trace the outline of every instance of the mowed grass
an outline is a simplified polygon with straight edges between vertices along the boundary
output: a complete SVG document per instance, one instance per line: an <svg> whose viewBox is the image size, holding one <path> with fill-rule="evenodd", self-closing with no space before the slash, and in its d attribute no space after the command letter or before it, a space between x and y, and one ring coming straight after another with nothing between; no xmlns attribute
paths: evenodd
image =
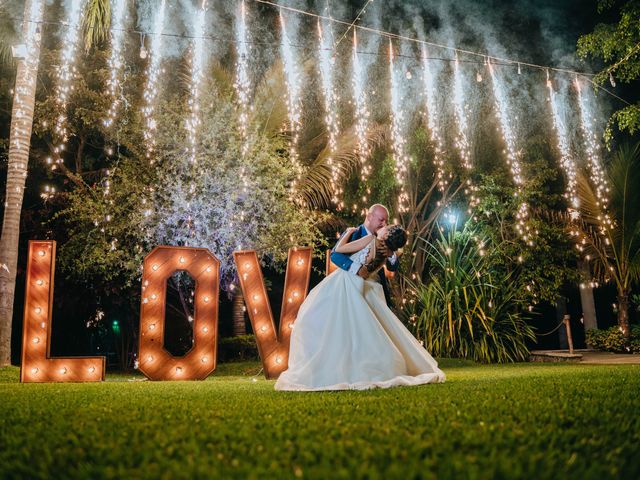
<svg viewBox="0 0 640 480"><path fill-rule="evenodd" d="M0 369L0 478L385 478L536 478L565 479L640 478L640 366L600 366L533 364L482 366L466 362L446 360L440 363L448 376L446 384L384 390L310 393L275 392L271 382L258 375L259 365L252 363L219 365L217 373L202 382L148 382L137 376L108 374L104 384L19 384L17 367Z"/></svg>

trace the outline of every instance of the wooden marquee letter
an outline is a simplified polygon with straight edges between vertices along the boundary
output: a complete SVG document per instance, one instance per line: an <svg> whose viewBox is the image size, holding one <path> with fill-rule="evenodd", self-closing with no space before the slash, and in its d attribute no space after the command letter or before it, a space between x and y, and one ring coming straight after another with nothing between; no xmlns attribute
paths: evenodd
<svg viewBox="0 0 640 480"><path fill-rule="evenodd" d="M330 249L326 251L326 261L325 276L327 276L337 269L339 268L331 261L331 255L332 249L331 251Z"/></svg>
<svg viewBox="0 0 640 480"><path fill-rule="evenodd" d="M299 308L307 294L310 277L312 250L309 246L304 248L293 248L289 250L279 328L279 335L276 331L274 320L263 277L256 253L252 250L234 252L234 256L242 290L265 373L266 379L276 379L288 366L288 360L291 332L295 322Z"/></svg>
<svg viewBox="0 0 640 480"><path fill-rule="evenodd" d="M220 261L206 249L196 248L160 246L155 248L145 259L143 266L141 316L140 320L139 369L151 380L201 380L206 378L216 367ZM177 271L187 271L196 282L195 293L193 332L194 341L192 349L182 357L174 356L164 349L164 329L167 280Z"/></svg>
<svg viewBox="0 0 640 480"><path fill-rule="evenodd" d="M54 283L56 241L29 241L28 252L26 288L25 297L21 375L21 382L27 383L40 382L87 382L104 380L105 370L105 357L50 358L51 326Z"/></svg>

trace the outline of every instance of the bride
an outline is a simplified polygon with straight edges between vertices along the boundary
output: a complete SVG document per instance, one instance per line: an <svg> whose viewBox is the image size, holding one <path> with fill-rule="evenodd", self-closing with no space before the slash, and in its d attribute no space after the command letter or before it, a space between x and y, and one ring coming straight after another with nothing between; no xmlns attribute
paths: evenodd
<svg viewBox="0 0 640 480"><path fill-rule="evenodd" d="M431 356L413 336L387 306L381 284L338 268L312 289L300 309L292 331L288 367L279 377L275 385L276 390L310 391L319 390L337 390L382 388L444 382L445 376ZM382 241L389 250L395 251L406 243L406 234L400 226L384 227L358 240L348 242L354 229L349 229L336 246L335 251L348 254L367 266L370 279L381 269L386 258L375 253L383 248Z"/></svg>

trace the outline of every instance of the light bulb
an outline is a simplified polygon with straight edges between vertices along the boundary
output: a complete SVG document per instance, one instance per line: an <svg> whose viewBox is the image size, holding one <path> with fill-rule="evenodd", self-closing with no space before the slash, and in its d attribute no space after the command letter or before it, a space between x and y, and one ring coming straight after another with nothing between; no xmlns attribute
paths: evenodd
<svg viewBox="0 0 640 480"><path fill-rule="evenodd" d="M150 326L149 324L149 329L152 330L153 330L157 327L156 326L155 324L151 324Z"/></svg>
<svg viewBox="0 0 640 480"><path fill-rule="evenodd" d="M179 262L183 264L184 262L185 264L186 260L184 257L180 257L179 260Z"/></svg>
<svg viewBox="0 0 640 480"><path fill-rule="evenodd" d="M157 271L159 267L157 264L155 264L152 266L152 270L154 271Z"/></svg>
<svg viewBox="0 0 640 480"><path fill-rule="evenodd" d="M207 328L209 327L203 327L202 330L204 333L207 333L209 329Z"/></svg>
<svg viewBox="0 0 640 480"><path fill-rule="evenodd" d="M31 372L34 374L38 373L39 369L37 368L33 368L32 367Z"/></svg>
<svg viewBox="0 0 640 480"><path fill-rule="evenodd" d="M38 314L40 314L42 311L41 307L36 307L35 309L35 313Z"/></svg>
<svg viewBox="0 0 640 480"><path fill-rule="evenodd" d="M38 344L40 341L41 340L37 337L35 337L34 339L33 337L33 342L34 344Z"/></svg>
<svg viewBox="0 0 640 480"><path fill-rule="evenodd" d="M263 332L266 332L267 330L267 329L266 325L264 325L259 329Z"/></svg>
<svg viewBox="0 0 640 480"><path fill-rule="evenodd" d="M43 250L40 250L38 253L40 257L45 256L45 251Z"/></svg>
<svg viewBox="0 0 640 480"><path fill-rule="evenodd" d="M207 303L209 302L209 298L208 296L204 296L203 299L204 302Z"/></svg>
<svg viewBox="0 0 640 480"><path fill-rule="evenodd" d="M62 374L66 374L67 372L67 371L66 367L62 367L60 370L61 375Z"/></svg>
<svg viewBox="0 0 640 480"><path fill-rule="evenodd" d="M152 362L154 358L153 356L149 355L147 358L148 362Z"/></svg>
<svg viewBox="0 0 640 480"><path fill-rule="evenodd" d="M36 284L39 286L42 286L44 283L44 281L40 279L41 280L37 280Z"/></svg>
<svg viewBox="0 0 640 480"><path fill-rule="evenodd" d="M95 368L96 367L92 366L88 368L88 370L90 373L94 373L95 372Z"/></svg>
<svg viewBox="0 0 640 480"><path fill-rule="evenodd" d="M179 374L182 372L182 367L176 367L176 373Z"/></svg>
<svg viewBox="0 0 640 480"><path fill-rule="evenodd" d="M206 355L205 357L202 357L201 361L202 363L206 363L208 359L207 359Z"/></svg>

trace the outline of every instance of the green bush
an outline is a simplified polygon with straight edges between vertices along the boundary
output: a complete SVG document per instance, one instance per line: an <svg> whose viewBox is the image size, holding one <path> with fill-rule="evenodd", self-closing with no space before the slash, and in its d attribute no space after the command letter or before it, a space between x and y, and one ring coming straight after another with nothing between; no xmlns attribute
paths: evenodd
<svg viewBox="0 0 640 480"><path fill-rule="evenodd" d="M236 361L259 360L259 355L256 342L254 335L245 335L241 336L221 338L218 344L217 361L220 363Z"/></svg>
<svg viewBox="0 0 640 480"><path fill-rule="evenodd" d="M472 235L466 232L450 232L446 238L443 234L435 244L427 242L425 249L431 267L428 280L410 285L416 297L406 304L405 314L419 339L423 340L426 348L436 357L449 357L466 358L485 363L523 361L529 356L529 350L525 342L536 337L531 327L525 322L522 303L518 296L519 287L510 274L492 273L490 260L480 252Z"/></svg>
<svg viewBox="0 0 640 480"><path fill-rule="evenodd" d="M588 345L593 348L599 350L617 353L640 353L640 325L631 326L631 333L629 345L627 346L623 335L618 326L611 327L604 330L594 329L586 331L586 340Z"/></svg>

